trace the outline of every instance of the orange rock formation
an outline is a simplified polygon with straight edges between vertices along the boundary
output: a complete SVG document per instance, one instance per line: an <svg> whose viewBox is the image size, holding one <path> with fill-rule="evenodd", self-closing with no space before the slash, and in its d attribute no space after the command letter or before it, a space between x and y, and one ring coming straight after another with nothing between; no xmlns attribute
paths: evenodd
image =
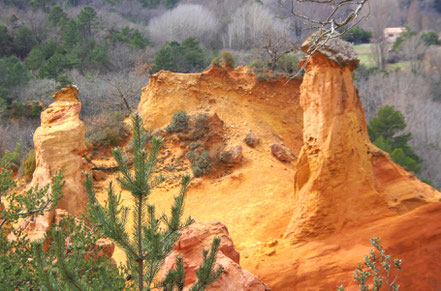
<svg viewBox="0 0 441 291"><path fill-rule="evenodd" d="M189 114L204 112L216 113L223 122L223 141L227 147L242 146L242 161L224 175L194 179L186 200L186 212L199 221L219 220L226 225L241 257L241 266L259 277L273 290L334 290L342 283L351 290L357 290L352 278L354 268L370 250L370 237L380 237L387 251L394 257L403 259L403 270L398 281L403 290L436 290L441 288L441 268L434 267L441 261L441 211L440 194L391 161L388 155L370 143L361 102L353 85L351 73L357 61L351 48L344 43L336 41L326 46L310 60L302 85L299 80L275 79L259 83L244 67L233 69L213 67L201 74L177 74L169 72L160 72L152 77L148 86L143 91L138 109L148 129L163 127L169 123L174 112L185 109ZM168 209L176 188L168 186L154 191L149 199L163 211ZM272 144L279 144L293 153L294 161L282 163L271 154ZM164 143L167 153L163 160L174 158L183 152L179 139ZM260 139L255 148L246 145L244 141L251 130Z"/></svg>
<svg viewBox="0 0 441 291"><path fill-rule="evenodd" d="M203 262L203 255L202 253L204 249L210 250L213 239L216 236L221 239L220 247L218 253L215 268L222 267L224 273L206 290L224 290L247 291L265 291L270 289L265 284L252 274L242 269L239 265L240 255L234 248L233 242L230 237L226 226L219 222L199 222L192 225L184 230L172 253L166 259L162 270L162 274L167 274L170 269L175 268L176 256L183 256L184 260L184 265L186 270L185 283L186 288L183 290L190 290L190 286L198 280L195 272Z"/></svg>
<svg viewBox="0 0 441 291"><path fill-rule="evenodd" d="M81 103L78 99L78 88L75 86L69 86L57 92L53 97L55 100L41 115L41 126L35 131L34 138L34 142L36 154L36 167L31 185L38 185L43 186L48 184L55 173L60 170L64 176L65 184L62 191L63 197L58 203L57 208L65 210L71 214L78 215L82 214L87 203L87 195L84 188L83 179L81 171L82 167L82 156L86 148L84 144L84 138L85 128L83 122L79 119L79 115L81 108Z"/></svg>
<svg viewBox="0 0 441 291"><path fill-rule="evenodd" d="M53 97L55 100L41 115L41 125L35 132L33 137L36 154L36 166L30 186L45 186L51 183L51 178L60 170L64 176L65 185L62 190L62 199L58 202L57 210L64 210L68 213L78 216L82 214L87 203L87 195L84 188L83 179L81 171L82 167L82 155L86 148L84 144L84 136L85 128L83 122L79 119L79 115L81 108L81 104L78 99L78 88L75 86L69 86L57 92ZM25 228L26 232L30 239L41 239L49 228L56 218L55 210L37 217L32 220L26 219L20 222L19 227Z"/></svg>
<svg viewBox="0 0 441 291"><path fill-rule="evenodd" d="M310 59L301 87L301 105L304 111L303 116L304 123L303 136L304 143L298 160L295 178L295 211L285 235L296 240L304 240L308 237L331 233L344 226L361 224L396 214L396 212L403 213L429 202L439 201L441 195L430 186L422 182L392 162L386 154L370 143L366 120L361 102L353 83L351 74L356 56L350 44L339 40L333 40ZM330 46L336 46L340 54L339 64L320 51L326 50Z"/></svg>

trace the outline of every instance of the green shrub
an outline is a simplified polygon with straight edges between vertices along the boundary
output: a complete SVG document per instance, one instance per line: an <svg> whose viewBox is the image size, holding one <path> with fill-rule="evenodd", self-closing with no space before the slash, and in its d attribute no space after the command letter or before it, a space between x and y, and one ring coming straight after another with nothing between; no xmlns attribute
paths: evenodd
<svg viewBox="0 0 441 291"><path fill-rule="evenodd" d="M211 166L211 158L208 152L204 150L200 155L192 151L188 153L186 157L191 161L191 167L193 174L195 177L199 177L205 174L210 170Z"/></svg>
<svg viewBox="0 0 441 291"><path fill-rule="evenodd" d="M207 65L207 64L204 52L200 46L200 41L194 37L189 37L180 43L176 41L167 42L162 47L155 55L154 61L153 72L157 72L161 70L168 70L174 72L180 72L185 73L194 72L198 72L204 69Z"/></svg>
<svg viewBox="0 0 441 291"><path fill-rule="evenodd" d="M36 155L35 150L31 150L28 154L26 159L22 164L24 176L25 180L28 182L32 179L33 174L36 168Z"/></svg>
<svg viewBox="0 0 441 291"><path fill-rule="evenodd" d="M392 259L391 256L386 254L386 252L382 246L379 238L374 237L370 239L373 248L364 259L364 263L358 263L356 270L354 272L354 279L358 284L361 290L369 291L370 290L369 286L372 286L372 290L391 290L398 291L400 286L396 282L398 276L401 271L402 259ZM342 285L337 288L338 291L345 291ZM372 283L369 282L371 277L372 279ZM381 289L383 285L385 288Z"/></svg>
<svg viewBox="0 0 441 291"><path fill-rule="evenodd" d="M127 44L132 47L135 48L143 49L147 46L148 42L148 40L142 36L141 32L135 29L132 29L127 26L125 26L120 32L118 29L112 28L109 32L109 36L110 40L113 44L118 42Z"/></svg>
<svg viewBox="0 0 441 291"><path fill-rule="evenodd" d="M362 29L362 28L355 26L346 33L343 35L342 39L346 41L354 43L354 44L369 43L370 40L372 36L372 33L368 31Z"/></svg>
<svg viewBox="0 0 441 291"><path fill-rule="evenodd" d="M27 70L21 61L17 57L14 56L10 57L0 58L0 97L5 97L10 89L17 86L24 86L30 80L30 76Z"/></svg>
<svg viewBox="0 0 441 291"><path fill-rule="evenodd" d="M440 38L436 32L425 32L420 35L421 40L428 46L433 45L439 45L440 43L438 39Z"/></svg>
<svg viewBox="0 0 441 291"><path fill-rule="evenodd" d="M223 61L223 64L227 64L225 65L232 67L233 69L235 65L235 61L231 52L226 50L225 50L221 52L221 56Z"/></svg>
<svg viewBox="0 0 441 291"><path fill-rule="evenodd" d="M268 75L264 72L263 71L259 71L255 73L255 77L256 79L257 80L261 82L266 81L268 79Z"/></svg>
<svg viewBox="0 0 441 291"><path fill-rule="evenodd" d="M218 56L218 57L213 58L211 62L212 65L215 66L221 67L222 65L222 61L223 63L222 57Z"/></svg>
<svg viewBox="0 0 441 291"><path fill-rule="evenodd" d="M284 55L280 57L276 64L276 70L278 71L282 71L283 73L290 74L296 73L300 68L299 65L299 58L295 55L290 53L288 54L284 54Z"/></svg>
<svg viewBox="0 0 441 291"><path fill-rule="evenodd" d="M173 116L171 124L166 127L166 131L169 133L173 133L184 132L188 131L188 117L185 111L176 111Z"/></svg>

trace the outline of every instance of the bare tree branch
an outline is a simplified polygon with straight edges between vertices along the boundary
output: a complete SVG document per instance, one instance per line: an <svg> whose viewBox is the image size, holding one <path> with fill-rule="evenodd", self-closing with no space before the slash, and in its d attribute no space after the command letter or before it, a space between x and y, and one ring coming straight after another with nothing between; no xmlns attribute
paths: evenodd
<svg viewBox="0 0 441 291"><path fill-rule="evenodd" d="M369 16L369 13L362 15L361 11L364 6L368 4L368 0L278 0L279 7L288 12L287 18L300 19L307 28L313 32L309 37L309 42L308 49L305 51L308 55L300 71L295 75L298 76L303 69L304 70L311 56L313 55L328 42L332 39L340 37ZM327 11L325 15L317 16L308 15L308 12L313 10ZM308 11L301 11L304 7L309 7ZM311 5L315 5L315 9L311 9Z"/></svg>

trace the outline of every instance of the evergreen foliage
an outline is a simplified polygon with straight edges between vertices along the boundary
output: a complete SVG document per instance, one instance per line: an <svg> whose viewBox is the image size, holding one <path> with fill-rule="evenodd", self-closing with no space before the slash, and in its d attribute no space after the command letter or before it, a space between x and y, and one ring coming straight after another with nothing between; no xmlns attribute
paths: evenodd
<svg viewBox="0 0 441 291"><path fill-rule="evenodd" d="M421 169L422 160L415 154L413 150L408 144L412 137L411 133L399 135L396 135L406 128L405 118L401 112L397 110L392 106L387 105L379 109L377 116L370 121L368 127L370 137L374 144L391 155L391 159L398 164L415 173L418 173Z"/></svg>
<svg viewBox="0 0 441 291"><path fill-rule="evenodd" d="M50 5L54 3L56 1L52 0L29 0L30 6L35 10L40 9L47 13L48 12L49 12Z"/></svg>
<svg viewBox="0 0 441 291"><path fill-rule="evenodd" d="M0 58L0 98L5 97L10 89L17 86L24 85L29 81L30 77L25 67L19 59L14 56L9 57Z"/></svg>
<svg viewBox="0 0 441 291"><path fill-rule="evenodd" d="M37 40L34 34L30 28L24 25L21 25L14 36L14 42L13 40L14 50L15 54L21 58L23 58L27 56L27 55L37 43Z"/></svg>
<svg viewBox="0 0 441 291"><path fill-rule="evenodd" d="M76 21L71 19L67 21L67 22L63 29L62 35L62 39L65 46L69 49L73 48L79 41L80 40L79 29Z"/></svg>
<svg viewBox="0 0 441 291"><path fill-rule="evenodd" d="M154 61L153 72L157 72L161 70L168 70L174 72L182 72L184 73L201 71L203 69L208 65L203 51L200 47L200 41L194 37L189 37L180 43L176 41L166 42L164 46L156 53Z"/></svg>
<svg viewBox="0 0 441 291"><path fill-rule="evenodd" d="M391 256L387 254L382 246L379 238L374 237L370 239L373 249L371 249L368 256L365 255L364 264L358 263L356 270L354 272L354 279L360 287L360 291L379 291L384 285L386 290L398 291L400 286L396 283L399 273L401 270L402 260L398 259L392 260ZM337 288L338 291L345 291L342 285ZM370 279L372 277L372 283L369 283ZM396 270L393 272L394 266ZM372 285L372 289L368 288Z"/></svg>
<svg viewBox="0 0 441 291"><path fill-rule="evenodd" d="M82 220L78 220L71 216L67 216L58 224L54 226L44 239L40 242L33 243L31 247L33 259L30 264L35 271L33 275L35 278L34 286L41 290L43 287L49 290L123 290L125 286L125 279L120 271L101 250L102 249L97 242L103 234L98 228L90 229ZM49 251L43 252L43 242L51 240Z"/></svg>
<svg viewBox="0 0 441 291"><path fill-rule="evenodd" d="M164 5L167 9L169 9L174 8L179 1L180 0L139 0L142 4L143 6L151 8L155 8L160 4Z"/></svg>
<svg viewBox="0 0 441 291"><path fill-rule="evenodd" d="M369 43L371 36L372 38L372 33L361 28L357 26L355 26L345 34L342 37L343 40L356 44L367 43Z"/></svg>
<svg viewBox="0 0 441 291"><path fill-rule="evenodd" d="M8 56L11 54L13 47L13 39L11 35L9 35L8 31L6 26L0 25L0 57Z"/></svg>
<svg viewBox="0 0 441 291"><path fill-rule="evenodd" d="M434 45L439 45L440 43L438 34L435 32L424 32L420 34L421 41L422 39L426 46Z"/></svg>
<svg viewBox="0 0 441 291"><path fill-rule="evenodd" d="M117 179L121 187L131 193L135 202L135 206L133 210L134 218L134 234L130 236L126 229L127 220L129 209L123 206L120 195L115 194L111 182L107 190L108 196L106 206L101 206L97 201L90 176L86 179L85 184L89 198L88 211L89 221L103 230L103 234L111 239L124 249L127 256L127 270L133 278L133 287L139 290L162 287L166 285L173 290L173 284L182 285L182 263L177 272L173 271L166 281L160 282L155 280L165 258L169 255L180 236L180 231L194 221L190 216L182 223L184 201L190 180L190 176L186 175L182 177L180 194L175 197L170 216L163 214L157 217L155 205L147 204L151 190L161 183L165 179L160 175L154 176L158 153L163 142L162 138L155 137L151 138L143 129L142 121L140 115L133 115L132 119L133 129L133 158L134 172L132 173L127 164L127 158L122 154L121 147L111 150L122 174ZM216 275L212 274L213 264L208 265L204 260L200 277L195 286L199 286L197 290L202 290L216 278L221 271L217 270ZM215 257L219 246L213 248L209 258ZM151 139L150 151L146 151L147 142ZM218 245L215 240L213 245Z"/></svg>
<svg viewBox="0 0 441 291"><path fill-rule="evenodd" d="M97 202L90 175L84 180L89 199L86 217L92 228L83 221L69 215L57 224L53 224L51 229L42 240L31 243L19 228L13 230L16 240L8 242L4 228L6 221L13 223L19 218L40 215L45 211L52 211L61 197L61 190L64 184L62 175L58 174L53 179L50 194L48 185L40 189L32 188L24 195L17 195L12 191L15 186L10 167L18 155L18 146L13 153L6 152L0 161L0 290L13 290L17 289L34 290L148 290L159 288L170 291L183 289L185 273L182 257L177 258L177 267L165 275L166 280L160 281L156 279L165 259L170 253L181 234L181 230L193 222L191 216L182 222L184 201L190 180L190 176L186 175L182 177L180 193L175 197L170 215L156 215L155 206L148 203L148 198L152 189L164 180L161 175L154 175L157 158L163 139L155 137L151 138L143 129L140 115L132 116L133 127L133 173L129 168L120 148L116 148L112 151L121 173L117 180L122 188L131 192L135 201L133 212L134 226L134 234L129 234L126 227L129 209L123 205L120 195L115 193L111 182L107 190L108 198L104 207ZM197 272L198 281L192 286L192 290L203 290L222 274L222 268L214 269L216 258L220 243L220 238L215 237L210 251L203 250L203 262ZM114 265L102 251L98 239L105 235L123 248L127 256L127 265L119 268ZM147 142L152 139L150 150L146 150ZM2 198L6 199L7 209L2 204ZM43 251L43 245L49 246L48 251Z"/></svg>
<svg viewBox="0 0 441 291"><path fill-rule="evenodd" d="M82 10L77 17L78 25L82 34L85 39L89 39L91 37L92 33L92 29L98 24L96 11L91 7L87 6L82 9Z"/></svg>
<svg viewBox="0 0 441 291"><path fill-rule="evenodd" d="M54 26L63 26L63 25L66 21L68 17L67 13L59 6L58 5L53 8L48 16L48 22Z"/></svg>
<svg viewBox="0 0 441 291"><path fill-rule="evenodd" d="M148 40L144 38L138 30L129 28L130 27L126 26L120 31L116 29L112 28L109 32L109 37L111 42L113 43L122 42L120 43L125 43L132 47L140 49L144 49L147 45L148 44Z"/></svg>
<svg viewBox="0 0 441 291"><path fill-rule="evenodd" d="M18 218L32 218L45 212L53 210L61 197L61 190L64 184L63 177L60 173L53 177L51 185L51 192L48 185L42 188L34 187L22 195L15 193L16 182L12 178L14 164L18 157L19 153L19 144L13 152L6 151L0 160L0 290L35 290L41 287L35 282L38 278L35 276L34 271L29 265L29 261L32 254L28 238L23 234L21 229L14 228L10 231L9 226L17 222ZM8 230L17 238L14 240L8 240L6 236ZM8 204L8 208L4 207Z"/></svg>
<svg viewBox="0 0 441 291"><path fill-rule="evenodd" d="M21 217L34 217L41 214L46 210L51 210L55 208L56 204L61 198L61 190L64 184L62 174L58 173L53 178L51 185L50 184L51 191L49 191L49 185L42 187L36 186L31 188L23 195L19 195L13 191L17 183L12 178L13 171L11 169L13 161L17 159L19 150L19 146L18 145L13 153L5 152L0 161L0 209L0 230L7 221L10 223L16 222ZM8 208L6 208L1 204L3 201L7 201Z"/></svg>
<svg viewBox="0 0 441 291"><path fill-rule="evenodd" d="M38 76L41 78L50 78L57 79L58 76L70 68L73 68L75 64L74 61L67 56L59 53L57 53L48 59L48 61L42 66L41 67Z"/></svg>

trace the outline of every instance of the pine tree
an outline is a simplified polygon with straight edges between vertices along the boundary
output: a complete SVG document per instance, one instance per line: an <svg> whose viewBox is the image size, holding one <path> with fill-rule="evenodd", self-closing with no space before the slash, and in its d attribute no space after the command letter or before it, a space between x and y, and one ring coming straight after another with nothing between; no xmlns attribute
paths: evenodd
<svg viewBox="0 0 441 291"><path fill-rule="evenodd" d="M70 49L72 48L78 43L79 39L79 30L78 25L75 20L69 19L63 29L62 38L64 44L66 48Z"/></svg>
<svg viewBox="0 0 441 291"><path fill-rule="evenodd" d="M18 29L17 33L15 35L13 43L14 47L14 50L15 54L22 58L26 57L27 55L37 43L37 40L34 34L30 28L24 25L21 25Z"/></svg>
<svg viewBox="0 0 441 291"><path fill-rule="evenodd" d="M88 225L82 220L69 216L57 224L54 224L43 240L30 243L23 234L16 230L17 240L9 242L1 228L7 220L15 221L20 217L39 215L47 209L52 210L59 199L63 184L61 175L55 176L51 186L52 194L48 196L48 186L40 190L33 189L25 195L19 196L11 194L7 210L2 204L0 214L3 220L0 226L0 290L136 290L150 290L158 288L168 291L183 290L185 274L183 258L177 257L176 268L168 272L163 281L158 281L157 276L165 259L169 255L180 236L180 231L194 221L189 217L185 222L181 222L184 200L191 177L187 175L182 178L180 194L175 197L170 216L164 214L157 217L155 213L155 205L146 204L151 190L164 180L161 175L154 175L157 156L163 140L156 137L152 138L150 150L145 149L151 137L143 129L140 115L136 115L132 118L133 126L133 174L129 167L120 147L112 151L122 176L117 179L122 188L131 192L135 201L134 216L134 233L129 235L126 226L129 209L124 207L120 195L115 193L111 182L108 188L108 198L105 206L100 205L97 201L90 176L86 177L85 184L89 199L86 216ZM203 250L203 262L196 273L198 280L190 289L196 291L202 291L222 274L222 268L214 269L217 254L220 244L220 238L215 237L210 251ZM97 240L103 236L108 237L124 249L127 256L127 266L117 267L102 253ZM0 182L0 198L5 196L15 184L11 178L13 172L2 166L8 166L18 153L17 149L13 154L7 153L1 161ZM43 251L43 246L50 244L47 251Z"/></svg>
<svg viewBox="0 0 441 291"><path fill-rule="evenodd" d="M97 14L95 10L91 7L86 5L77 17L79 26L84 38L87 39L91 38L92 33L92 29L97 23Z"/></svg>
<svg viewBox="0 0 441 291"><path fill-rule="evenodd" d="M107 190L108 198L104 207L98 203L90 176L86 179L85 184L89 199L88 212L90 222L103 230L104 235L111 239L124 249L127 256L127 269L139 290L163 287L167 286L168 290L172 290L174 285L178 287L183 285L183 272L182 261L178 260L178 268L167 275L167 279L162 282L154 282L165 259L170 253L180 236L180 231L192 223L193 219L189 217L181 223L184 201L190 181L190 176L186 175L182 177L180 193L175 197L170 216L163 214L157 218L155 206L148 203L148 198L153 188L161 183L165 179L160 175L154 175L159 151L163 142L162 138L152 137L143 130L142 121L140 115L133 115L132 119L133 129L133 161L134 169L132 174L129 168L127 159L122 153L121 148L117 148L112 151L121 175L117 180L122 188L129 191L132 195L135 202L134 215L134 234L130 236L126 229L127 218L130 210L123 206L120 195L115 194L111 182ZM217 278L221 275L223 269L213 270L216 256L220 242L219 238L215 238L209 256L208 251L204 251L204 261L197 274L198 280L193 287L193 290L203 290ZM150 151L146 151L147 143L151 139Z"/></svg>
<svg viewBox="0 0 441 291"><path fill-rule="evenodd" d="M68 18L68 17L67 13L58 5L53 8L48 16L48 22L54 26L63 25L66 21Z"/></svg>
<svg viewBox="0 0 441 291"><path fill-rule="evenodd" d="M377 116L370 121L368 127L369 131L369 135L374 144L391 155L392 160L396 163L417 174L421 169L421 165L422 161L420 157L418 157L408 143L412 138L411 133L403 134L399 135L398 133L407 127L404 116L400 111L395 110L393 106L387 105L379 109Z"/></svg>

